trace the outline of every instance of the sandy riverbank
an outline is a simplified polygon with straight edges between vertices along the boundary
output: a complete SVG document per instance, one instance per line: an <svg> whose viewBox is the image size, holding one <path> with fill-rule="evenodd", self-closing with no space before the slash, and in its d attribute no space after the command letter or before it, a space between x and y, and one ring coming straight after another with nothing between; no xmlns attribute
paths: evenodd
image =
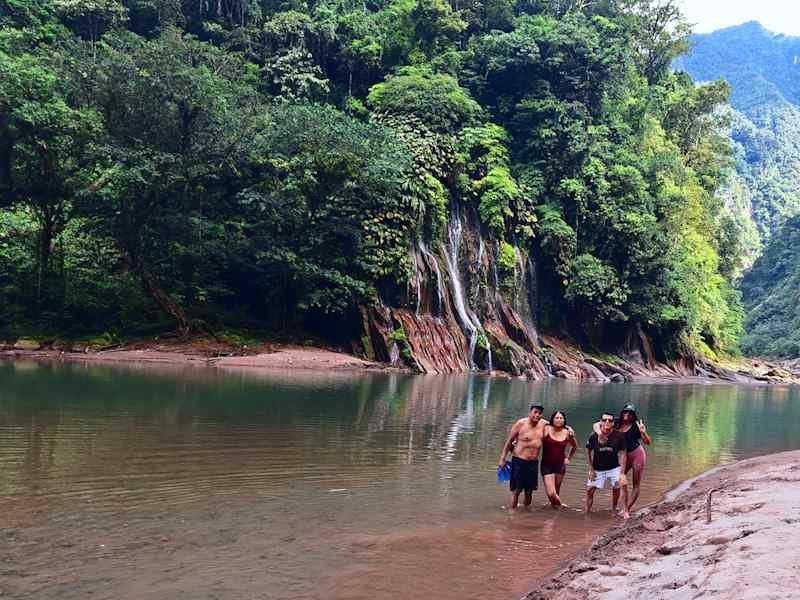
<svg viewBox="0 0 800 600"><path fill-rule="evenodd" d="M792 451L743 461L707 472L668 493L663 501L636 514L630 521L615 527L600 537L591 548L549 577L527 595L524 600L563 600L684 599L705 598L762 600L799 598L800 592L800 451ZM708 496L711 489L710 519L707 523Z"/></svg>
<svg viewBox="0 0 800 600"><path fill-rule="evenodd" d="M338 349L264 342L247 347L214 339L194 338L183 341L178 339L146 340L106 347L75 343L41 342L26 340L16 343L0 343L0 359L58 360L97 363L124 363L274 370L298 369L313 370L388 370L398 372L413 372L409 369L363 359ZM583 382L688 383L704 384L727 383L751 385L786 384L800 384L800 370L795 370L796 365L773 363L766 361L742 358L737 361L717 364L705 363L693 370L659 363L650 368L616 359L612 362L598 360L552 338L543 338L558 356L560 365L571 364L574 372L554 369L554 376ZM509 378L511 374L501 371L492 371L493 376Z"/></svg>
<svg viewBox="0 0 800 600"><path fill-rule="evenodd" d="M132 344L113 349L88 351L28 350L13 349L0 352L0 358L39 360L57 360L99 363L143 363L167 365L212 367L224 369L245 367L267 369L350 370L387 370L387 365L361 359L352 355L324 348L286 345L272 345L251 349L246 352L237 351L223 344L190 344L150 343L145 344Z"/></svg>

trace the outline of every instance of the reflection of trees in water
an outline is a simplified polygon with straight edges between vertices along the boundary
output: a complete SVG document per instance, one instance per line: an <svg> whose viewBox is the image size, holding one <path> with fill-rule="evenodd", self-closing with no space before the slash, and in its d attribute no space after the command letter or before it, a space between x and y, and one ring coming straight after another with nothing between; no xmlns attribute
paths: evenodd
<svg viewBox="0 0 800 600"><path fill-rule="evenodd" d="M189 369L152 376L150 371L53 363L43 366L0 365L0 451L5 456L0 495L24 487L59 490L69 488L77 478L106 477L108 486L140 486L139 480L128 475L191 478L229 477L233 486L251 476L251 486L267 483L278 488L291 478L341 479L341 488L366 477L365 465L386 466L380 477L395 480L412 494L421 471L408 466L421 461L435 461L430 476L442 479L463 475L457 464L486 467L496 459L499 446L513 420L524 416L531 400L543 400L547 416L555 407L565 409L581 440L588 436L592 423L604 408L616 413L626 401L637 404L655 438L654 463L665 467L685 465L687 471L699 471L737 452L756 453L795 446L800 427L799 390L786 388L685 385L577 385L560 382L538 383L492 379L479 376L419 376L330 372L226 373Z"/></svg>

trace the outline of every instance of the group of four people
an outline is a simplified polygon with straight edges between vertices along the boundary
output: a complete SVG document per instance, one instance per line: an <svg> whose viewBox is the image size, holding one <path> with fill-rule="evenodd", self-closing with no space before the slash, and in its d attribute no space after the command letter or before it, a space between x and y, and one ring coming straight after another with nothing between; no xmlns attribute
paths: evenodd
<svg viewBox="0 0 800 600"><path fill-rule="evenodd" d="M517 509L520 494L524 493L524 506L531 506L533 490L538 489L538 473L540 469L549 501L553 507L561 506L560 491L566 469L577 449L575 432L567 423L565 413L557 409L548 420L542 418L543 408L541 404L533 403L528 415L513 424L502 450L499 463L501 468L506 468L508 452L512 454L511 462L510 487L512 493L511 508ZM635 406L627 404L616 419L610 412L603 412L585 444L589 469L586 491L586 511L591 511L596 490L603 489L608 481L612 489L612 510L627 518L632 507L638 499L647 456L641 442L649 445L652 441L643 422L637 418ZM628 495L627 471L633 472L633 491ZM623 500L621 509L618 509L620 492Z"/></svg>

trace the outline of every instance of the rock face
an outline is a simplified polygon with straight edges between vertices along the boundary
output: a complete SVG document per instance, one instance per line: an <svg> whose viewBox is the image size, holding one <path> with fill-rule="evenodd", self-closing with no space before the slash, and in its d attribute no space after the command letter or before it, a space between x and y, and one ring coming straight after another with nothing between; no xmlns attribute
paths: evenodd
<svg viewBox="0 0 800 600"><path fill-rule="evenodd" d="M601 358L589 356L574 345L540 334L537 329L538 294L535 260L516 248L513 272L498 270L499 245L484 238L475 209L453 206L450 220L440 242L429 247L421 241L409 250L413 272L401 306L390 306L379 300L372 306L361 308L365 334L363 344L368 358L397 365L403 363L423 373L449 373L476 370L489 372L500 371L537 380L552 376L585 381L629 381L636 376L677 375L692 368L681 364L681 371L657 363L652 343L640 328L631 329L615 356Z"/></svg>
<svg viewBox="0 0 800 600"><path fill-rule="evenodd" d="M478 216L473 208L452 206L446 230L438 242L429 246L420 241L408 250L412 273L403 297L392 306L379 298L373 305L360 307L364 330L361 343L367 358L398 366L406 366L422 373L450 373L480 371L539 380L550 377L593 382L629 382L635 379L669 379L695 377L741 383L800 383L800 363L775 364L743 360L725 367L688 355L670 361L659 360L653 342L639 325L634 325L611 336L598 335L599 339L616 339L602 354L587 352L576 344L541 333L538 328L540 297L535 258L515 248L515 261L511 269L504 271L498 267L499 245L483 236Z"/></svg>

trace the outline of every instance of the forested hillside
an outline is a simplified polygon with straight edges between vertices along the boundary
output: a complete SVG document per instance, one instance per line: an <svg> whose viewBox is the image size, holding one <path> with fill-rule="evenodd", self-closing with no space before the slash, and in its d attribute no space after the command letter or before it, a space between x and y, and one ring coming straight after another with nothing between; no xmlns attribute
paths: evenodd
<svg viewBox="0 0 800 600"><path fill-rule="evenodd" d="M749 236L751 245L767 241L776 228L788 218L800 212L800 38L773 34L754 21L708 34L694 36L691 51L676 61L676 66L687 71L698 81L725 79L731 84L731 133L736 159L736 173L730 185L730 196L750 197L751 206L738 207L741 224L749 230L748 212L758 232L758 237Z"/></svg>
<svg viewBox="0 0 800 600"><path fill-rule="evenodd" d="M609 346L632 330L653 340L662 355L736 350L743 313L730 281L740 264L741 232L724 216L718 191L731 156L718 113L730 91L724 82L700 86L669 67L686 46L687 27L670 0L412 0L275 2L271 0L124 0L0 0L0 335L123 336L236 328L271 334L307 332L375 354L376 330L406 362L446 360L408 340L415 329L429 343L467 345L467 366L491 366L506 350L533 347L538 329L569 337L592 347Z"/></svg>
<svg viewBox="0 0 800 600"><path fill-rule="evenodd" d="M764 255L742 282L747 317L744 350L752 354L800 355L800 350L791 329L793 306L798 296L797 279L800 275L800 263L791 259L795 249L784 246L795 239L796 221L789 224L783 232L780 228L787 220L800 213L800 38L772 34L757 23L746 24L695 37L691 52L676 61L677 67L686 70L699 81L723 78L732 85L730 121L730 129L735 158L735 173L731 174L724 193L742 239L743 263L746 267L763 251Z"/></svg>
<svg viewBox="0 0 800 600"><path fill-rule="evenodd" d="M767 246L763 254L742 280L742 289L748 308L746 334L743 339L743 348L747 353L783 357L800 357L800 310L798 303L800 296L800 217L793 217L782 227Z"/></svg>

